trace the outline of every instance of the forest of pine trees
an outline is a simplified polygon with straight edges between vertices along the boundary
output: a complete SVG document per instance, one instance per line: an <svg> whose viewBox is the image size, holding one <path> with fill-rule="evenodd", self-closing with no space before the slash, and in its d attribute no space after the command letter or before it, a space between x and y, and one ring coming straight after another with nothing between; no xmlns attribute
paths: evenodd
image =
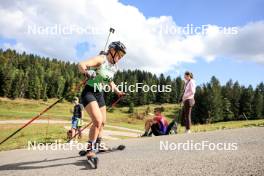
<svg viewBox="0 0 264 176"><path fill-rule="evenodd" d="M57 98L64 97L70 101L72 97L78 95L74 90L84 77L78 71L76 63L67 62L55 59L45 58L30 54L24 53L20 54L13 50L8 49L4 51L0 48L0 96L13 99L17 98L36 99L41 99L46 100L49 98ZM193 111L193 123L208 123L222 121L245 119L258 119L264 117L264 84L261 83L254 88L251 86L246 87L230 80L225 85L221 85L219 81L216 77L212 77L210 82L197 87L195 96L196 102ZM135 106L149 104L178 103L182 94L184 83L180 77L174 78L161 74L158 76L149 72L137 70L128 70L124 71L118 71L115 76L114 81L118 84L125 81L128 85L132 85L138 82L150 85L171 85L172 92L148 92L140 91L136 93L132 92L119 104L129 106L131 110ZM106 103L109 104L113 101L114 95L106 93Z"/></svg>
<svg viewBox="0 0 264 176"><path fill-rule="evenodd" d="M19 54L13 50L9 50L4 51L0 49L0 96L14 99L16 98L39 99L58 98L64 96L69 99L69 94L80 80L81 76L78 71L76 64L72 64L69 62L60 61L55 59L44 58L30 54L24 54L26 53Z"/></svg>
<svg viewBox="0 0 264 176"><path fill-rule="evenodd" d="M238 81L234 82L231 80L227 82L224 86L221 86L219 81L214 77L212 77L210 82L201 86L197 86L196 91L195 99L196 103L193 110L193 119L194 123L208 123L213 122L234 120L249 119L257 119L264 118L264 86L263 82L257 85L254 90L251 85L247 87L239 85Z"/></svg>

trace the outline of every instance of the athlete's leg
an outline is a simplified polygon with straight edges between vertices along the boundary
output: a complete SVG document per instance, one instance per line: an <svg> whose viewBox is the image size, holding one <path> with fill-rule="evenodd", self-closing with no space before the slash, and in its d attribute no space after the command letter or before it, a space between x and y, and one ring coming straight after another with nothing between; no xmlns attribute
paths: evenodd
<svg viewBox="0 0 264 176"><path fill-rule="evenodd" d="M90 149L95 149L94 147L96 139L97 139L102 123L103 120L101 112L97 102L95 101L91 101L85 108L85 109L89 115L92 121L92 125L90 129L89 136L89 144L87 145L91 145L87 147ZM88 152L88 156L90 154L91 152Z"/></svg>
<svg viewBox="0 0 264 176"><path fill-rule="evenodd" d="M148 119L147 121L146 119L145 126L145 131L149 131L151 127L154 122L153 119Z"/></svg>
<svg viewBox="0 0 264 176"><path fill-rule="evenodd" d="M101 128L100 128L98 136L96 140L96 145L98 146L96 146L99 150L100 151L107 150L106 145L105 147L104 143L100 143L102 142L103 130L104 127L106 123L106 106L102 106L101 108L100 106L100 110L102 115L102 120L103 118L102 123Z"/></svg>
<svg viewBox="0 0 264 176"><path fill-rule="evenodd" d="M149 135L149 130L150 130L153 123L154 123L153 119L148 119L147 121L146 119L145 126L145 131L143 135L141 136L144 137Z"/></svg>
<svg viewBox="0 0 264 176"><path fill-rule="evenodd" d="M100 109L102 116L102 123L101 128L100 128L98 137L102 137L103 129L103 128L106 123L106 106L101 107Z"/></svg>

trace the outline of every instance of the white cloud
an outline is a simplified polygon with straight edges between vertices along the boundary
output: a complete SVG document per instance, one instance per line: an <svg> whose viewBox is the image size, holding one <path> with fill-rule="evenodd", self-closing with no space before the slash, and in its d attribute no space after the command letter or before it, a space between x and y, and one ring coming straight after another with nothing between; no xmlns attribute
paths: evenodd
<svg viewBox="0 0 264 176"><path fill-rule="evenodd" d="M98 53L103 48L107 33L110 26L115 28L116 32L111 38L111 40L119 40L125 43L128 49L128 53L126 57L120 64L122 68L134 68L143 69L157 73L164 72L177 68L178 64L184 62L195 62L196 58L203 58L208 61L212 61L217 57L227 57L254 61L260 63L264 63L264 37L263 33L264 29L264 22L257 22L248 24L242 27L238 27L238 35L227 35L222 33L217 30L218 26L209 25L206 35L188 35L168 33L168 29L173 29L178 27L172 17L168 16L164 16L147 18L135 7L123 4L115 0L80 0L76 1L70 0L22 0L20 1L11 0L0 2L0 36L7 38L14 38L18 43L14 45L4 44L4 47L12 47L20 50L24 49L28 52L32 52L42 55L66 60L77 61L84 59L76 57L76 46L78 43L87 42L92 46L83 56L88 57ZM91 35L84 34L60 35L28 35L28 25L45 26L52 26L56 25L69 26L79 26L91 28L97 30L97 34Z"/></svg>
<svg viewBox="0 0 264 176"><path fill-rule="evenodd" d="M210 55L212 59L218 56L234 58L245 60L251 60L260 63L264 63L264 48L263 50L264 42L264 21L258 21L260 22L250 23L242 27L237 27L238 31L236 35L226 35L222 33L214 31L212 35L210 33L203 38L203 42L206 48L203 54L206 55ZM209 28L216 28L216 26L212 26Z"/></svg>

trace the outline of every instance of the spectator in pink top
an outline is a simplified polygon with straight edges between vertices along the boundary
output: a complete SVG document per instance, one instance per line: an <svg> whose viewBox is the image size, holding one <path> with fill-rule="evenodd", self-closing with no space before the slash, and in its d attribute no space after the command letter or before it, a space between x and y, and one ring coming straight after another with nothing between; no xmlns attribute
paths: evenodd
<svg viewBox="0 0 264 176"><path fill-rule="evenodd" d="M181 101L183 105L182 114L182 118L184 121L184 122L186 129L186 133L190 133L191 123L191 117L192 107L193 107L195 103L194 96L196 88L195 82L193 78L193 74L191 72L187 71L186 71L184 76L185 82L183 94Z"/></svg>

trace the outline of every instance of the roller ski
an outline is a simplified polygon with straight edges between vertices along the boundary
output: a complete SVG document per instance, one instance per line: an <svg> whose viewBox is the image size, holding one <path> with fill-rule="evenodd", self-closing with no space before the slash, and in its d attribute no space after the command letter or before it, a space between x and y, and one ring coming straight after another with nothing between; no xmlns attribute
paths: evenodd
<svg viewBox="0 0 264 176"><path fill-rule="evenodd" d="M87 157L87 160L88 164L92 167L90 168L97 169L98 164L99 160L95 153L92 151L88 152L88 153L86 157Z"/></svg>
<svg viewBox="0 0 264 176"><path fill-rule="evenodd" d="M105 149L107 150L100 150L99 149L98 154L101 153L108 153L116 151L121 151L125 149L125 145L120 145L116 147L112 147Z"/></svg>
<svg viewBox="0 0 264 176"><path fill-rule="evenodd" d="M126 149L125 148L125 146L124 145L120 145L116 147L108 147L102 144L105 144L103 143L102 143L102 139L103 138L99 137L96 139L95 146L95 153L98 154L103 153L107 153L117 151ZM88 150L87 151L83 150L82 149L79 153L80 156L85 156L87 154Z"/></svg>
<svg viewBox="0 0 264 176"><path fill-rule="evenodd" d="M125 149L125 146L124 145L120 145L116 147L110 147L106 149L100 150L97 151L96 154L108 153L117 151L121 151ZM85 156L87 153L87 151L83 150L82 149L79 153L80 156Z"/></svg>

